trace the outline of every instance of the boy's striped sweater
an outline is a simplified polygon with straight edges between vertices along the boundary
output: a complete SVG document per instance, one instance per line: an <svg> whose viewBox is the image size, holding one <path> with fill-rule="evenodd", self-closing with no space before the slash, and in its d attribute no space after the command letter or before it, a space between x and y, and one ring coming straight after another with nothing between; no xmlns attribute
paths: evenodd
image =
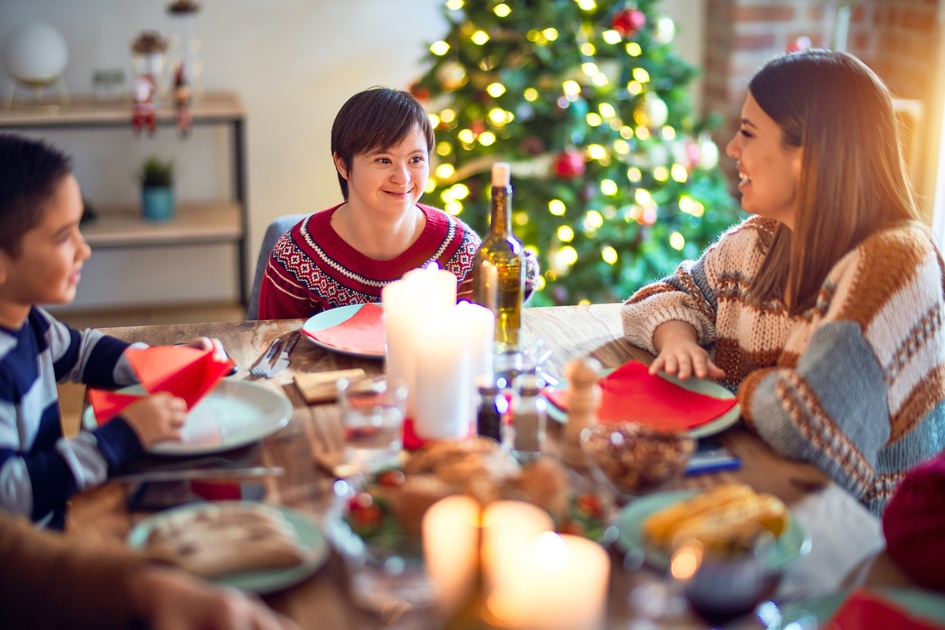
<svg viewBox="0 0 945 630"><path fill-rule="evenodd" d="M653 332L662 322L681 319L695 327L700 344L709 348L717 365L727 373L721 383L738 394L745 423L784 456L812 461L879 515L906 470L945 449L945 341L942 328L945 311L945 274L940 256L923 228L913 225L891 228L872 235L841 259L828 274L813 308L791 317L781 299L754 305L746 302L746 292L764 257L759 233L773 233L777 222L753 216L726 233L697 260L684 262L673 275L637 291L622 308L623 328L631 342L654 353Z"/></svg>

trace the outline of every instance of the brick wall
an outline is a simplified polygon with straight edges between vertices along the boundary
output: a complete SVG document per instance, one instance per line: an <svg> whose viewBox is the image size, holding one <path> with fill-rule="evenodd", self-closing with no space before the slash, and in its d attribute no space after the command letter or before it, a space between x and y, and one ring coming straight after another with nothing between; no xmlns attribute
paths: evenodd
<svg viewBox="0 0 945 630"><path fill-rule="evenodd" d="M750 80L756 70L772 57L785 51L801 37L809 37L813 46L834 47L839 0L707 0L705 41L703 113L720 112L727 123L713 135L722 150L737 128L738 115ZM945 73L936 68L940 33L939 17L944 11L945 0L860 0L852 3L846 48L876 71L898 98L919 99L924 112L937 109L935 79ZM913 134L915 138L927 137L937 126L930 126L927 114ZM722 165L734 182L734 165L730 159L723 159Z"/></svg>

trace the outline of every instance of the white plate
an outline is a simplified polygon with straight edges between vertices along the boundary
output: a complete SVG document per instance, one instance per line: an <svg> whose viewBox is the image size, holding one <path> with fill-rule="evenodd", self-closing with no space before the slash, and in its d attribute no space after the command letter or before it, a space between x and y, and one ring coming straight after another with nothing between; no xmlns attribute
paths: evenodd
<svg viewBox="0 0 945 630"><path fill-rule="evenodd" d="M733 393L717 383L709 380L692 377L684 381L680 380L675 377L659 372L659 376L689 391L722 399L732 399L736 397ZM734 425L740 419L740 406L737 402L731 409L714 419L689 431L689 435L694 438L705 437L719 433ZM551 399L546 397L548 401L548 416L561 423L565 423L567 419L567 412L554 404ZM601 378L613 372L614 368L609 368L600 371ZM557 389L567 389L567 381L562 379Z"/></svg>
<svg viewBox="0 0 945 630"><path fill-rule="evenodd" d="M665 570L669 564L669 557L665 551L653 548L645 543L642 529L644 521L655 512L695 496L698 490L679 490L655 493L635 499L622 509L617 518L615 524L619 533L616 543L623 551L642 549L647 562L654 568ZM795 518L789 512L787 527L778 537L774 552L767 561L768 569L781 570L798 558L810 552L811 540L809 535Z"/></svg>
<svg viewBox="0 0 945 630"><path fill-rule="evenodd" d="M303 331L316 332L341 324L355 315L364 305L359 303L330 309L317 314L308 319L303 326ZM305 336L310 342L326 350L357 357L368 358L381 358L385 357L385 352L362 352L339 348L319 341L305 334Z"/></svg>
<svg viewBox="0 0 945 630"><path fill-rule="evenodd" d="M161 455L192 455L224 452L258 441L287 426L292 414L292 404L284 395L265 386L251 381L224 379L189 411L185 422L182 441L168 441L159 443L148 449L149 453ZM91 405L85 411L82 424L89 429L97 425ZM143 394L144 390L139 385L119 390L123 393Z"/></svg>
<svg viewBox="0 0 945 630"><path fill-rule="evenodd" d="M150 532L154 527L174 514L204 510L211 506L225 506L229 504L237 504L254 509L274 511L280 513L292 527L302 546L309 554L307 559L298 565L285 568L245 572L216 577L209 581L221 586L232 587L259 594L271 593L295 584L315 572L324 565L328 557L330 549L324 534L315 522L306 514L284 506L272 505L249 502L198 502L163 511L146 518L135 526L128 535L129 546L142 549L146 544Z"/></svg>

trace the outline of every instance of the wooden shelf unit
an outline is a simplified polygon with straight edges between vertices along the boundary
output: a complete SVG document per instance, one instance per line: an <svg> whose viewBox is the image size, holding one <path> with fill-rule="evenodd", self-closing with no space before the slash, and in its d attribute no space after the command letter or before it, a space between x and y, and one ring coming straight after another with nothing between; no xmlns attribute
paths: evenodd
<svg viewBox="0 0 945 630"><path fill-rule="evenodd" d="M245 281L248 261L246 251L248 218L245 163L245 113L239 97L231 92L205 92L191 107L192 124L196 126L227 125L231 131L232 198L228 200L192 203L178 201L176 216L167 222L154 222L143 219L138 207L103 208L98 210L96 220L82 225L83 232L92 247L111 248L233 242L237 246L238 273L240 302L245 305L247 301ZM0 130L61 130L115 128L130 130L132 109L128 99L100 101L89 95L74 95L66 106L53 99L32 101L25 105L16 104L8 108L0 106ZM176 112L170 104L162 101L156 105L156 124L163 127L176 125Z"/></svg>

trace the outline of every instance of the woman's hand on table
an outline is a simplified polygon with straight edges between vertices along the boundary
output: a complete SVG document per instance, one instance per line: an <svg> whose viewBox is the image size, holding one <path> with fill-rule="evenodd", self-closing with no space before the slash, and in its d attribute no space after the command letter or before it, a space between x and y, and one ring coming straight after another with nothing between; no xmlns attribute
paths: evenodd
<svg viewBox="0 0 945 630"><path fill-rule="evenodd" d="M725 371L715 365L707 351L698 344L696 331L690 324L676 320L670 320L657 327L653 336L654 346L658 351L658 355L650 365L649 372L652 376L661 370L670 375L675 375L682 381L693 375L699 378L719 379L725 375Z"/></svg>
<svg viewBox="0 0 945 630"><path fill-rule="evenodd" d="M121 414L135 432L142 446L146 449L161 441L181 439L181 430L185 422L187 411L186 404L184 400L167 392L160 392L143 398L129 405Z"/></svg>
<svg viewBox="0 0 945 630"><path fill-rule="evenodd" d="M178 570L160 567L148 567L139 571L131 578L130 591L132 606L137 616L146 621L149 628L158 630L298 630L298 626L291 620L273 612L260 602L234 589L223 589L212 586Z"/></svg>

